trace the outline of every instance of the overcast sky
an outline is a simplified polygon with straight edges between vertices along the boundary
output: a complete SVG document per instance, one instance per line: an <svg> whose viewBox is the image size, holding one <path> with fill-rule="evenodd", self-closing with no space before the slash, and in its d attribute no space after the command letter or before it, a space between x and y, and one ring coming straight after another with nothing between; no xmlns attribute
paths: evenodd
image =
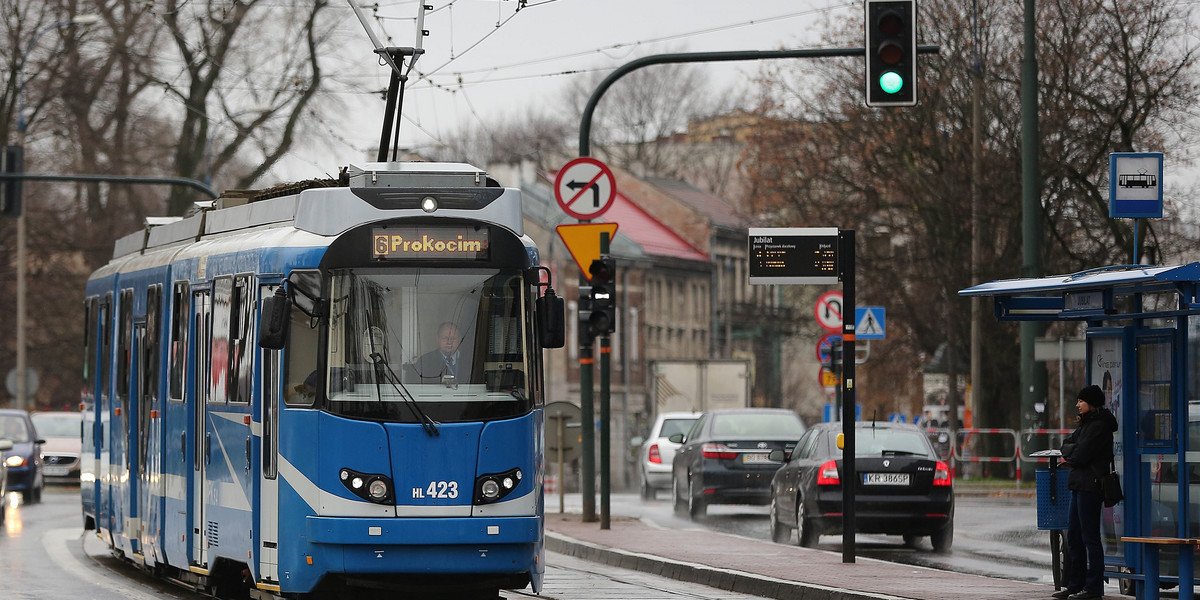
<svg viewBox="0 0 1200 600"><path fill-rule="evenodd" d="M405 100L401 146L420 148L467 125L475 126L525 114L529 106L558 110L561 95L572 77L591 71L608 71L641 56L658 53L772 49L813 47L823 24L830 18L857 18L862 10L861 0L528 0L520 11L516 0L423 0L435 8L425 15L424 53L415 68L424 78L411 81ZM340 84L382 90L387 84L387 69L376 63L369 38L344 0L331 5L340 18L338 53L347 66L332 74ZM378 96L343 94L342 99L359 117L341 144L351 156L337 156L337 162L358 161L377 143L384 104ZM379 0L379 10L364 9L385 46L412 46L415 41L416 0ZM746 80L761 66L757 61L711 64L715 90ZM288 169L330 169L327 151L302 150Z"/></svg>

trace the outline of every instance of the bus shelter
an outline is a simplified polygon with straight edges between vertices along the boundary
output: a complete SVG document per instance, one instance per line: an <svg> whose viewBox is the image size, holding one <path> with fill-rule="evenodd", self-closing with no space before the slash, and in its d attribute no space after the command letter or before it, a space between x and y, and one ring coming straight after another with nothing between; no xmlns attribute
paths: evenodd
<svg viewBox="0 0 1200 600"><path fill-rule="evenodd" d="M1086 323L1087 382L1103 388L1108 407L1118 419L1119 429L1114 439L1115 465L1120 475L1126 500L1102 511L1102 534L1108 576L1122 578L1122 591L1129 594L1135 581L1138 598L1157 598L1158 586L1145 584L1158 576L1163 584L1179 584L1180 598L1191 599L1195 571L1193 547L1200 538L1200 300L1197 296L1200 273L1200 262L1177 266L1111 266L1068 275L995 281L960 290L959 295L993 297L995 317L1003 321L1080 321Z"/></svg>

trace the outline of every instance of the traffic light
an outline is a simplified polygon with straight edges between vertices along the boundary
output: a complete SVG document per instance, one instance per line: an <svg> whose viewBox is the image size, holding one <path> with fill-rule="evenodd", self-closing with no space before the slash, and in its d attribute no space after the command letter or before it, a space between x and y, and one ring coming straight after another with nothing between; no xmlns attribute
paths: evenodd
<svg viewBox="0 0 1200 600"><path fill-rule="evenodd" d="M0 216L9 217L17 217L21 214L22 206L22 179L5 179L0 182ZM0 172L7 173L23 173L23 146L5 146L0 153Z"/></svg>
<svg viewBox="0 0 1200 600"><path fill-rule="evenodd" d="M591 331L590 322L591 316L593 309L592 290L591 286L587 286L581 285L578 289L579 293L578 316L578 328L581 345L590 345L593 341L596 335Z"/></svg>
<svg viewBox="0 0 1200 600"><path fill-rule="evenodd" d="M592 337L611 334L616 330L616 308L615 283L616 267L615 260L611 257L605 257L598 259L594 259L588 269L591 276L590 301L590 312L587 325L588 334Z"/></svg>
<svg viewBox="0 0 1200 600"><path fill-rule="evenodd" d="M865 0L865 36L866 56L865 65L866 105L870 107L915 106L917 102L916 0Z"/></svg>

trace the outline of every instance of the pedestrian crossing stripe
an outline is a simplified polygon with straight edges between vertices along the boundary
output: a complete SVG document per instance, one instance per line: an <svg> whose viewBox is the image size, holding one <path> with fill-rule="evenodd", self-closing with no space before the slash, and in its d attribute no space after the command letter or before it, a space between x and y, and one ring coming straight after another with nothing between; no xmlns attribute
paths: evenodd
<svg viewBox="0 0 1200 600"><path fill-rule="evenodd" d="M856 307L855 330L855 337L859 340L875 340L884 339L886 330L885 322L886 314L883 306L870 306L868 307Z"/></svg>

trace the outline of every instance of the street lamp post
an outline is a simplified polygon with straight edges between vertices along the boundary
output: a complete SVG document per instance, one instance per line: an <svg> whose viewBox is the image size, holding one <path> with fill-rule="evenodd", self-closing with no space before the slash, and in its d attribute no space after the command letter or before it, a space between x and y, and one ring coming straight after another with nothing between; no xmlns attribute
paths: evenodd
<svg viewBox="0 0 1200 600"><path fill-rule="evenodd" d="M23 205L17 217L16 260L17 264L16 307L16 364L15 407L19 409L29 409L26 326L26 292L27 260L26 251L27 237L26 210ZM100 21L100 16L92 14L87 14L50 24L35 33L21 55L18 67L18 76L17 145L23 148L28 124L25 114L25 69L28 56L41 36L63 26L92 24Z"/></svg>

